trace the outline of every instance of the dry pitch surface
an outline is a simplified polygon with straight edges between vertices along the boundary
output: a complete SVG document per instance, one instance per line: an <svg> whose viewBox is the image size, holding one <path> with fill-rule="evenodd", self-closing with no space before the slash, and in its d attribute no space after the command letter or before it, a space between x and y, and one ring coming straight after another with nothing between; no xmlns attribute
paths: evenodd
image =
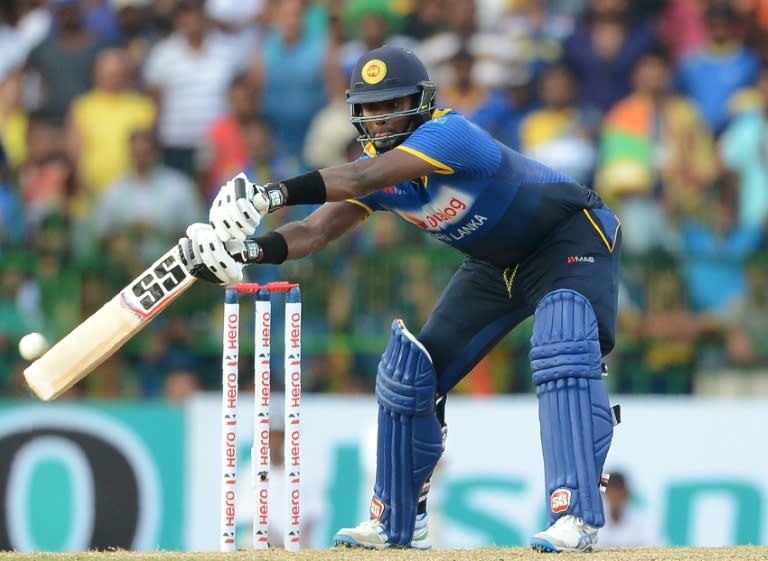
<svg viewBox="0 0 768 561"><path fill-rule="evenodd" d="M28 560L43 561L259 561L475 561L683 561L768 561L768 547L745 547L731 548L656 548L634 549L607 549L592 553L540 554L526 548L489 548L469 550L437 550L425 552L408 550L365 551L340 548L325 550L306 550L291 554L277 549L263 552L243 551L231 554L213 553L184 553L168 552L136 553L123 551L78 553L20 553L0 552L0 561Z"/></svg>

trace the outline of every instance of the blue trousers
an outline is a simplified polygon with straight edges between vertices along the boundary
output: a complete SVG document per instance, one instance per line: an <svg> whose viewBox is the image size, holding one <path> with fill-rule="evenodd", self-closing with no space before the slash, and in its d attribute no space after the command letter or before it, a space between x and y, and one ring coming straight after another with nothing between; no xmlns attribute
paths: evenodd
<svg viewBox="0 0 768 561"><path fill-rule="evenodd" d="M431 355L437 375L437 392L445 395L508 333L533 313L538 302L547 294L556 289L569 289L579 292L589 300L597 318L601 351L604 357L614 346L618 300L620 233L618 222L608 208L579 211L567 219L547 237L537 250L521 262L504 268L468 257L452 278L418 337Z"/></svg>

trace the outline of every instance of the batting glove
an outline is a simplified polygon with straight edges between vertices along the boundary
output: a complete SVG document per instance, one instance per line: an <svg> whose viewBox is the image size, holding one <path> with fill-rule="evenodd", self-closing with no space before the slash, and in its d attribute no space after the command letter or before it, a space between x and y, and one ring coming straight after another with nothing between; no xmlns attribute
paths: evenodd
<svg viewBox="0 0 768 561"><path fill-rule="evenodd" d="M225 244L208 224L197 223L189 226L186 231L187 236L179 240L178 246L181 260L188 269L191 275L215 284L225 285L237 283L243 281L243 255L246 251L244 242L237 240L231 240Z"/></svg>
<svg viewBox="0 0 768 561"><path fill-rule="evenodd" d="M270 209L269 199L264 187L250 182L245 175L241 173L223 185L212 203L209 214L210 224L221 241L242 240L254 233L262 218Z"/></svg>

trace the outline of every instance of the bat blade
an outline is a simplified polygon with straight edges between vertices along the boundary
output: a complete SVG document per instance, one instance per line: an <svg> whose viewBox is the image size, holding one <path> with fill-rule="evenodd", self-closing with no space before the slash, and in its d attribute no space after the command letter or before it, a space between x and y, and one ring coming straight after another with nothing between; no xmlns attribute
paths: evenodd
<svg viewBox="0 0 768 561"><path fill-rule="evenodd" d="M175 246L161 257L126 287L24 370L24 376L30 388L42 401L51 401L69 389L103 363L172 302L192 285L196 279L187 270L180 260L178 250Z"/></svg>

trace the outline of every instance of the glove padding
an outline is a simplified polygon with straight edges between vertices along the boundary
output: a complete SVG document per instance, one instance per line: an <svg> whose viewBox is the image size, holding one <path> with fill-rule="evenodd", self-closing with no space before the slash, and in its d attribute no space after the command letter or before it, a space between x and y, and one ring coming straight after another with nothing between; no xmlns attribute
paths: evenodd
<svg viewBox="0 0 768 561"><path fill-rule="evenodd" d="M254 233L264 215L268 213L270 207L268 195L263 187L250 182L244 174L240 173L223 185L212 203L209 214L210 224L221 241L242 240Z"/></svg>
<svg viewBox="0 0 768 561"><path fill-rule="evenodd" d="M246 251L244 241L232 240L225 244L208 224L197 223L189 226L186 231L187 236L179 240L178 246L181 260L188 269L191 275L215 284L225 285L237 283L243 281L243 255Z"/></svg>

